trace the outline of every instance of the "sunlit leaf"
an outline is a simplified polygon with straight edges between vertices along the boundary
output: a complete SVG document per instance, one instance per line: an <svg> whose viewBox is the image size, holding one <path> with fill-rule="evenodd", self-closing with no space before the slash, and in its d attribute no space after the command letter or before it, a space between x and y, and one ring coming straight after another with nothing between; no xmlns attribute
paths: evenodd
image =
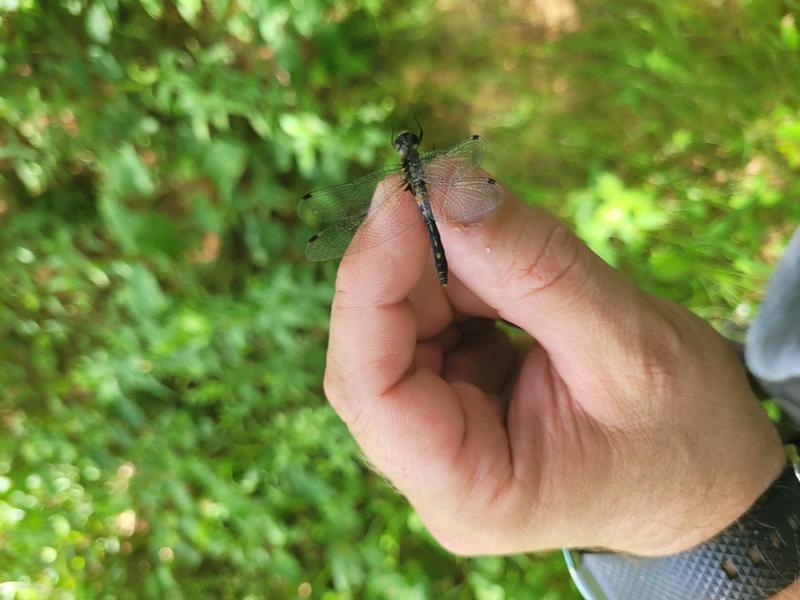
<svg viewBox="0 0 800 600"><path fill-rule="evenodd" d="M182 18L191 25L194 24L202 8L202 0L176 0L177 9Z"/></svg>
<svg viewBox="0 0 800 600"><path fill-rule="evenodd" d="M110 41L113 28L113 22L109 13L104 3L100 1L93 3L89 9L86 16L86 22L87 32L92 39L99 43L105 44Z"/></svg>

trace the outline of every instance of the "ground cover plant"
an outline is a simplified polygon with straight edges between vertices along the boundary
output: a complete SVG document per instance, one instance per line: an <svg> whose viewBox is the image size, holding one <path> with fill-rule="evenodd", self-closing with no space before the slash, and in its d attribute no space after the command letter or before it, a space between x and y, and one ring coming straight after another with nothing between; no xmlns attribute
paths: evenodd
<svg viewBox="0 0 800 600"><path fill-rule="evenodd" d="M374 0L176 0L0 0L0 583L3 597L338 598L578 598L558 555L468 559L451 556L437 546L405 502L361 462L345 428L326 405L321 390L328 311L336 265L306 263L301 253L311 231L294 214L297 200L309 189L346 180L391 160L390 131L418 117L429 141L442 148L472 132L490 140L489 170L522 197L560 213L599 254L653 292L682 303L736 337L752 318L770 270L800 218L800 62L799 3L761 0L576 2L378 2Z"/></svg>

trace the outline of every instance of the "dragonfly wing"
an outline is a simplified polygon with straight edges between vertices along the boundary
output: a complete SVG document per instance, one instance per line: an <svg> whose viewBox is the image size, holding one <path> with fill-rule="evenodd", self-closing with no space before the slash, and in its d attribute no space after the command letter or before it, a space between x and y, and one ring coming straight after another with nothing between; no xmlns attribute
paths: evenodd
<svg viewBox="0 0 800 600"><path fill-rule="evenodd" d="M480 166L485 155L486 151L486 146L485 141L480 135L474 135L469 138L461 142L449 150L432 151L424 153L421 157L422 163L426 167L436 159L462 160L471 163L476 166Z"/></svg>
<svg viewBox="0 0 800 600"><path fill-rule="evenodd" d="M401 171L402 167L398 166L387 166L351 182L326 188L308 193L302 199L298 207L298 213L303 220L312 224L332 222L367 213L374 204L373 199L377 186L386 178ZM399 188L401 182L395 182Z"/></svg>
<svg viewBox="0 0 800 600"><path fill-rule="evenodd" d="M421 213L411 193L402 188L392 187L381 187L375 197L372 208L365 214L352 216L339 220L311 238L307 245L305 254L308 259L316 261L332 259L366 250L382 243L405 231L420 219Z"/></svg>
<svg viewBox="0 0 800 600"><path fill-rule="evenodd" d="M463 179L480 177L483 173L480 167L485 151L485 141L476 135L445 151L427 152L422 158L426 181L431 180L444 181L449 180L454 181Z"/></svg>
<svg viewBox="0 0 800 600"><path fill-rule="evenodd" d="M504 190L498 182L491 178L484 176L476 177L437 179L426 176L426 184L432 211L436 221L444 223L468 222L482 216L496 208L502 203L504 196Z"/></svg>
<svg viewBox="0 0 800 600"><path fill-rule="evenodd" d="M311 238L306 246L305 253L306 258L313 261L322 261L342 257L364 219L363 215L357 215L336 222Z"/></svg>
<svg viewBox="0 0 800 600"><path fill-rule="evenodd" d="M446 156L452 158L459 158L467 160L477 165L481 164L486 152L486 144L484 139L478 135L474 135L463 141L447 151Z"/></svg>

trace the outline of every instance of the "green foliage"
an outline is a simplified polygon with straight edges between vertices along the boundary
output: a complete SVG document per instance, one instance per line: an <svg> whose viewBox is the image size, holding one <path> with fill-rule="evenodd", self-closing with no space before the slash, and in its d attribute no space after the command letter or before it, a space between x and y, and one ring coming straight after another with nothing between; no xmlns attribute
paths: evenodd
<svg viewBox="0 0 800 600"><path fill-rule="evenodd" d="M800 63L795 2L728 2L725 10L695 2L561 3L560 19L517 4L487 3L471 10L447 3L316 0L177 0L0 0L0 552L0 579L20 597L355 598L577 598L558 556L464 559L450 556L435 544L406 503L360 461L350 437L323 400L320 386L334 266L305 264L301 251L310 231L295 219L296 200L307 190L356 176L390 158L389 132L415 112L438 147L479 129L490 139L490 169L520 195L556 210L605 258L655 292L685 304L724 327L747 323L771 267L800 216L796 173L800 162Z"/></svg>

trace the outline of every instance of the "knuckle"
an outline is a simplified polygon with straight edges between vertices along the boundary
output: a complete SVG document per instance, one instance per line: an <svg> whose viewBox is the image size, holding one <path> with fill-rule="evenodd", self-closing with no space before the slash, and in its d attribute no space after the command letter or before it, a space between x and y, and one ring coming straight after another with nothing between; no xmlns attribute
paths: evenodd
<svg viewBox="0 0 800 600"><path fill-rule="evenodd" d="M323 382L323 389L325 396L356 439L362 439L366 432L367 428L364 412L354 400L353 396L341 374L342 367L335 358L330 357L328 367L325 371Z"/></svg>
<svg viewBox="0 0 800 600"><path fill-rule="evenodd" d="M508 274L509 283L522 291L525 296L534 295L558 285L560 289L570 294L579 292L586 280L586 254L582 249L580 240L562 223L554 220L543 238L542 243L531 246L532 226L529 222L522 226L521 233Z"/></svg>
<svg viewBox="0 0 800 600"><path fill-rule="evenodd" d="M330 401L335 404L338 403L340 396L340 384L339 377L335 375L333 369L329 366L325 371L323 379L323 390L326 397Z"/></svg>
<svg viewBox="0 0 800 600"><path fill-rule="evenodd" d="M348 416L344 420L353 438L362 444L366 441L370 431L369 426L365 417L365 411L357 409L353 407L348 413Z"/></svg>
<svg viewBox="0 0 800 600"><path fill-rule="evenodd" d="M353 283L354 278L349 270L340 268L337 273L334 289L333 305L332 307L334 311L345 309L361 308L364 304L363 294L359 294Z"/></svg>

